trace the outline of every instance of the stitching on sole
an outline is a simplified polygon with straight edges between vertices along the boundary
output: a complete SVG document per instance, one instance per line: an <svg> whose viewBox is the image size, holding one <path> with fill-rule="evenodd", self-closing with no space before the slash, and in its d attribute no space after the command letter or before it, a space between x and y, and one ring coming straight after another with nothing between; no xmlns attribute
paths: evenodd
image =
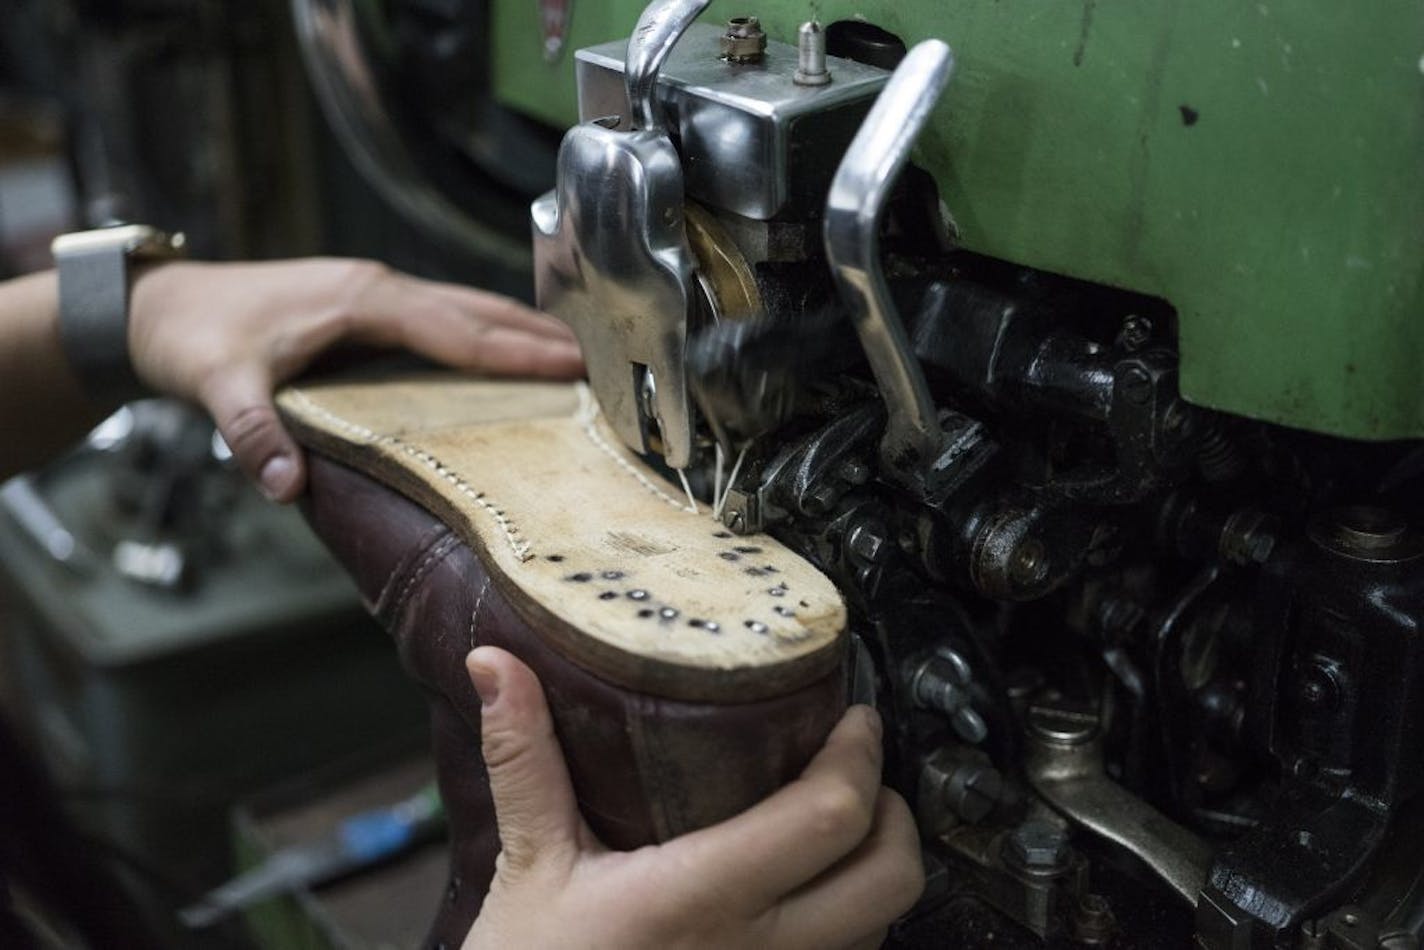
<svg viewBox="0 0 1424 950"><path fill-rule="evenodd" d="M522 562L534 557L531 543L523 538L519 528L481 491L476 490L456 471L428 452L403 441L396 436L378 433L366 427L340 417L317 403L300 390L289 390L290 394L307 408L330 423L370 444L394 447L430 468L488 514L498 525L516 558Z"/></svg>
<svg viewBox="0 0 1424 950"><path fill-rule="evenodd" d="M578 390L580 402L577 419L589 439L624 471L638 481L642 486L677 510L697 515L696 510L665 493L655 484L635 468L596 431L595 422L600 410L587 384L579 383Z"/></svg>

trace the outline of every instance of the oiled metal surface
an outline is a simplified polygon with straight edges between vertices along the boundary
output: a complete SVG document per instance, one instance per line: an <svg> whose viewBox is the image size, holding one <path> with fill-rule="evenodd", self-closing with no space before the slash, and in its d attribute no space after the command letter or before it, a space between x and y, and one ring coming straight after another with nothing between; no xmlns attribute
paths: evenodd
<svg viewBox="0 0 1424 950"><path fill-rule="evenodd" d="M1139 858L1190 904L1195 905L1209 874L1213 851L1204 839L1162 814L1109 778L1104 771L1100 736L1085 733L1063 741L1043 736L1030 737L1026 767L1032 787L1051 805L1075 823L1120 846Z"/></svg>

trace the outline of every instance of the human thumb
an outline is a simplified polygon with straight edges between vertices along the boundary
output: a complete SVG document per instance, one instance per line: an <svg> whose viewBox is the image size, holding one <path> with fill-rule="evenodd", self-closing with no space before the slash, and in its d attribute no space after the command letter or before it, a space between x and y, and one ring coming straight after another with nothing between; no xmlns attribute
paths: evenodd
<svg viewBox="0 0 1424 950"><path fill-rule="evenodd" d="M282 424L272 402L271 383L261 372L245 367L235 367L208 380L200 391L201 401L216 423L219 431L242 471L255 481L260 489L270 500L285 503L293 501L303 490L305 478L304 458L301 450Z"/></svg>
<svg viewBox="0 0 1424 950"><path fill-rule="evenodd" d="M513 655L494 647L483 646L471 651L466 662L470 678L482 701L481 723L483 756L490 781L502 851L502 872L517 872L531 867L538 860L569 858L577 849L582 821L543 692L533 672Z"/></svg>

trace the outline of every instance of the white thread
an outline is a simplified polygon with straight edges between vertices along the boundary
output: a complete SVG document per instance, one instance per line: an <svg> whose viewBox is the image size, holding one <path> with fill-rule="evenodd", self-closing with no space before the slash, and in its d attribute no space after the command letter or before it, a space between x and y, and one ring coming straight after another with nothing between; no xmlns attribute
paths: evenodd
<svg viewBox="0 0 1424 950"><path fill-rule="evenodd" d="M668 504L681 511L696 513L695 506L690 508L666 493L628 462L615 448L608 444L597 430L595 421L599 413L599 408L587 384L580 383L578 387L580 403L577 415L577 420L591 441L626 472L631 475L648 490Z"/></svg>
<svg viewBox="0 0 1424 950"><path fill-rule="evenodd" d="M742 447L738 454L737 458L726 484L725 490L718 506L720 517L720 511L723 510L732 490L747 452L750 443Z"/></svg>
<svg viewBox="0 0 1424 950"><path fill-rule="evenodd" d="M714 446L714 475L712 520L720 520L722 508L722 480L725 457L721 442L717 441Z"/></svg>
<svg viewBox="0 0 1424 950"><path fill-rule="evenodd" d="M689 503L691 513L695 515L699 513L697 506L696 501L691 489L684 469L676 469L680 481Z"/></svg>
<svg viewBox="0 0 1424 950"><path fill-rule="evenodd" d="M368 443L386 445L396 448L426 465L487 513L500 528L513 553L521 562L529 560L533 555L531 544L522 538L517 526L481 492L474 489L456 472L429 453L388 434L379 434L366 427L342 418L312 400L302 390L289 390L290 394L306 407L334 425L360 437Z"/></svg>

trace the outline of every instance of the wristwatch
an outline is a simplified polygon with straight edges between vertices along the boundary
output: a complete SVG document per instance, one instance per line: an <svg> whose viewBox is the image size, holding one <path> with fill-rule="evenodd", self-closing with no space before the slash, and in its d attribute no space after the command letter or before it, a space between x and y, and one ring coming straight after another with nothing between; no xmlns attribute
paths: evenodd
<svg viewBox="0 0 1424 950"><path fill-rule="evenodd" d="M146 225L128 224L60 235L51 244L59 281L59 332L62 346L88 395L99 402L124 401L142 396L145 390L137 377L130 358L127 334L132 267L135 263L175 258L183 255L185 240L182 233L169 234Z"/></svg>

